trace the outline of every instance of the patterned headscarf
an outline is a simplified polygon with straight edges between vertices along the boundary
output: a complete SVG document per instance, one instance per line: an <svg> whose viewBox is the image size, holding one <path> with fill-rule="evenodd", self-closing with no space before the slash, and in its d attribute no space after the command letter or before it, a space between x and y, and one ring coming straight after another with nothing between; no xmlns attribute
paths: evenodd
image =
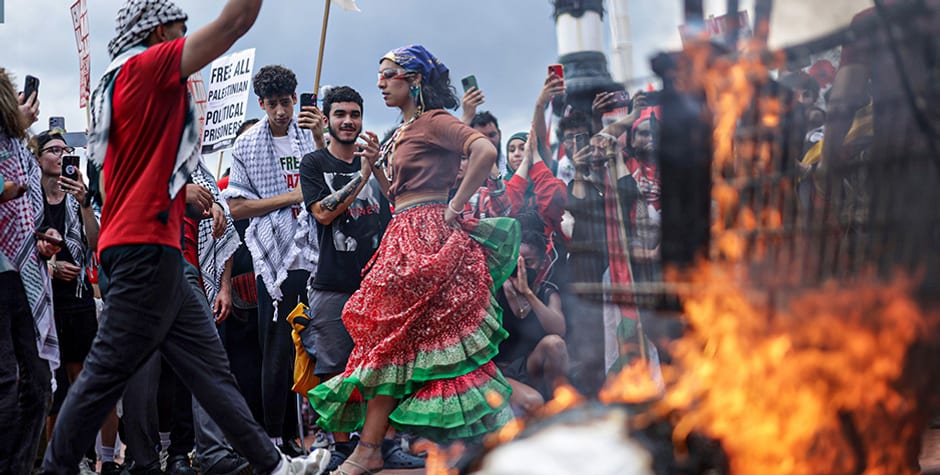
<svg viewBox="0 0 940 475"><path fill-rule="evenodd" d="M157 26L178 21L185 21L189 18L179 7L167 0L129 0L119 11L115 22L116 36L109 42L108 49L112 60L129 48L143 42Z"/></svg>
<svg viewBox="0 0 940 475"><path fill-rule="evenodd" d="M398 48L390 51L383 56L380 60L389 59L408 71L422 74L422 83L429 83L444 74L448 73L449 69L438 59L423 46L415 44Z"/></svg>

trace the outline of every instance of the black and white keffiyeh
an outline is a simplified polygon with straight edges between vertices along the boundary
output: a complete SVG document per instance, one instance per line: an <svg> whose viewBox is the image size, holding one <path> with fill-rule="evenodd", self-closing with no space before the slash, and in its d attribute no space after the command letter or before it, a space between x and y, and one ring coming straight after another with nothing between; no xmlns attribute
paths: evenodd
<svg viewBox="0 0 940 475"><path fill-rule="evenodd" d="M253 258L255 274L261 277L270 296L277 302L281 299L280 285L286 279L288 266L300 255L302 268L314 273L318 257L315 238L302 247L294 239L299 224L293 217L291 207L286 207L252 219L245 233L245 242ZM229 186L222 193L223 198L263 199L289 192L275 149L273 137L267 120L262 120L237 139L232 156L232 165ZM295 157L302 157L316 149L310 134L300 129L295 119L287 129Z"/></svg>
<svg viewBox="0 0 940 475"><path fill-rule="evenodd" d="M122 67L128 60L146 50L142 43L156 26L176 21L187 20L186 14L172 3L165 0L131 0L119 11L116 23L117 36L109 42L109 52L113 60L104 73L90 100L91 124L88 140L88 157L99 169L103 168L108 145L113 108L112 104L114 85ZM199 125L196 119L194 102L187 99L187 112L173 173L168 184L168 192L171 199L184 187L199 161ZM102 196L106 197L106 190L102 184L101 188ZM145 81L151 78L140 78Z"/></svg>
<svg viewBox="0 0 940 475"><path fill-rule="evenodd" d="M212 236L213 219L204 219L199 222L198 229L198 255L203 284L210 306L214 302L219 290L226 261L231 257L242 243L236 231L227 205L224 200L220 200L220 191L215 180L203 161L200 160L199 165L192 175L193 183L205 188L213 194L213 199L221 205L225 213L226 219L226 227L224 235L217 239Z"/></svg>
<svg viewBox="0 0 940 475"><path fill-rule="evenodd" d="M116 36L108 43L108 49L111 59L115 59L131 47L139 45L147 39L150 34L157 26L178 21L185 21L189 18L182 10L173 3L167 0L130 0L119 10L115 23Z"/></svg>

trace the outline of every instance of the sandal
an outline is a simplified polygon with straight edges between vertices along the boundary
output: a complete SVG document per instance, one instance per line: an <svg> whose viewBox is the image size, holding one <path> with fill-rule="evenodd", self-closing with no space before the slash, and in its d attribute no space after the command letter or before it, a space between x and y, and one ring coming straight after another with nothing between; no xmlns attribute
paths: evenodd
<svg viewBox="0 0 940 475"><path fill-rule="evenodd" d="M373 475L383 470L383 468L375 469L371 470L360 464L354 461L348 459L343 463L345 464L347 463L363 471L359 475ZM337 471L331 473L331 475L353 475L338 467Z"/></svg>

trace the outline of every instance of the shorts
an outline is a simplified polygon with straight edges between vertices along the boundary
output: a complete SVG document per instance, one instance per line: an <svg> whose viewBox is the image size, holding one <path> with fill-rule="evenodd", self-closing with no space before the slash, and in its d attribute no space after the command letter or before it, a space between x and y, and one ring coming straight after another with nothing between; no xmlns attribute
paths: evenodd
<svg viewBox="0 0 940 475"><path fill-rule="evenodd" d="M353 294L326 290L312 289L309 296L311 321L307 328L301 332L301 340L307 352L316 362L314 374L318 376L330 375L343 372L354 345L352 340L342 320L343 307Z"/></svg>
<svg viewBox="0 0 940 475"><path fill-rule="evenodd" d="M82 363L89 352L98 328L96 309L93 303L92 305L65 310L56 309L54 317L59 342L60 358L61 363Z"/></svg>
<svg viewBox="0 0 940 475"><path fill-rule="evenodd" d="M504 377L512 379L524 384L530 385L527 369L528 356L523 356L507 362L499 361L495 363Z"/></svg>

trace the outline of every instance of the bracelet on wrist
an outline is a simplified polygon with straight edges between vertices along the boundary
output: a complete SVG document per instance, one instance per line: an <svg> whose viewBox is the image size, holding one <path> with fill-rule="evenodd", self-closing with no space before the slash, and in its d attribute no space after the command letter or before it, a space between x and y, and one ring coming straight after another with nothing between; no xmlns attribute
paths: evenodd
<svg viewBox="0 0 940 475"><path fill-rule="evenodd" d="M455 209L454 204L453 206L453 201L449 201L451 202L448 202L448 207L449 209L457 214L462 214L463 212L463 211Z"/></svg>

